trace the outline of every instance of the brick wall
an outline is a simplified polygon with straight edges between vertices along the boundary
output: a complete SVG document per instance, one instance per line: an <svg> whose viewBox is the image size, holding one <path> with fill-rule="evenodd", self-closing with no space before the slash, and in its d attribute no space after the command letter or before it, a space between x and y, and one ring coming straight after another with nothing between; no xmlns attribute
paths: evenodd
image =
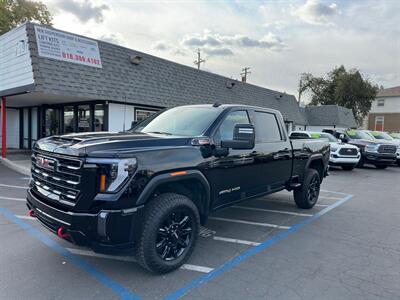
<svg viewBox="0 0 400 300"><path fill-rule="evenodd" d="M375 117L379 116L383 116L384 118L384 131L395 132L400 132L400 113L370 113L368 119L368 129L373 130L375 130Z"/></svg>

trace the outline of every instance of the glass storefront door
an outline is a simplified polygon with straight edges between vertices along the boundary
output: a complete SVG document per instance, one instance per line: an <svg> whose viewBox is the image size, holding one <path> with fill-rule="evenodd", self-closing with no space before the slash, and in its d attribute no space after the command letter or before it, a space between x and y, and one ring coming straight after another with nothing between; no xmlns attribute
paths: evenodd
<svg viewBox="0 0 400 300"><path fill-rule="evenodd" d="M60 109L56 108L46 108L45 111L44 122L45 120L45 135L48 136L56 135L60 133Z"/></svg>
<svg viewBox="0 0 400 300"><path fill-rule="evenodd" d="M92 121L90 105L81 105L79 106L78 107L78 132L87 132L92 131Z"/></svg>

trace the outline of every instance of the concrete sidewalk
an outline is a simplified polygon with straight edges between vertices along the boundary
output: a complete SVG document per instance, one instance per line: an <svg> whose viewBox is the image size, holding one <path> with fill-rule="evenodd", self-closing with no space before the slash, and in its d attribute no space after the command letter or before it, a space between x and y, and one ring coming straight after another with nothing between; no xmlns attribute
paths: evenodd
<svg viewBox="0 0 400 300"><path fill-rule="evenodd" d="M6 166L7 167L15 171L25 175L30 176L31 174L30 167L31 169L31 150L18 150L8 149L7 152L7 157L5 158L1 158L0 162Z"/></svg>

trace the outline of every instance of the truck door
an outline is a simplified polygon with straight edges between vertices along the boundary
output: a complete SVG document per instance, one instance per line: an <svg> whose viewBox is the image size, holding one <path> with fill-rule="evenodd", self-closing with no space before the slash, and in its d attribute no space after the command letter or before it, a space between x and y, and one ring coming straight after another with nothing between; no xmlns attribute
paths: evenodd
<svg viewBox="0 0 400 300"><path fill-rule="evenodd" d="M290 178L292 171L292 150L290 141L283 127L283 123L280 116L278 116L271 112L254 110L250 113L255 126L256 140L256 144L258 144L262 153L262 160L263 158L262 168L257 176L260 176L260 180L267 186L268 191L272 191L282 189Z"/></svg>
<svg viewBox="0 0 400 300"><path fill-rule="evenodd" d="M240 200L245 197L254 192L254 188L257 188L257 184L254 179L258 176L257 173L258 156L261 149L260 145L256 145L253 149L245 150L237 150L229 149L229 155L213 156L203 171L211 183L212 181L211 189L212 187L213 208L221 207ZM220 147L221 140L229 140L233 138L233 131L235 124L250 124L250 119L247 110L243 109L229 111L216 130L213 137L215 148L221 150L227 150Z"/></svg>

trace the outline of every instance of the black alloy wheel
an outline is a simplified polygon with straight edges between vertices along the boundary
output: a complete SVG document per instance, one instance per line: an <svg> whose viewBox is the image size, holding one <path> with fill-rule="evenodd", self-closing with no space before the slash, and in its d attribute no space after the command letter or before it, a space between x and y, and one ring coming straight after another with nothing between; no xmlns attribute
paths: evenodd
<svg viewBox="0 0 400 300"><path fill-rule="evenodd" d="M193 229L193 223L191 218L188 214L181 210L176 210L171 213L164 221L163 219L162 225L159 227L155 246L157 252L162 259L166 261L171 261L176 259L180 257L185 251L189 245L191 241Z"/></svg>
<svg viewBox="0 0 400 300"><path fill-rule="evenodd" d="M313 176L309 184L308 189L308 193L307 198L308 196L308 202L312 205L314 205L317 201L319 196L320 186L320 181L318 176Z"/></svg>
<svg viewBox="0 0 400 300"><path fill-rule="evenodd" d="M136 253L139 264L150 271L157 273L166 273L177 269L187 261L192 253L196 244L200 227L200 217L198 209L194 202L184 195L172 193L162 193L152 199L146 204L143 219L143 223L140 235L136 243Z"/></svg>

